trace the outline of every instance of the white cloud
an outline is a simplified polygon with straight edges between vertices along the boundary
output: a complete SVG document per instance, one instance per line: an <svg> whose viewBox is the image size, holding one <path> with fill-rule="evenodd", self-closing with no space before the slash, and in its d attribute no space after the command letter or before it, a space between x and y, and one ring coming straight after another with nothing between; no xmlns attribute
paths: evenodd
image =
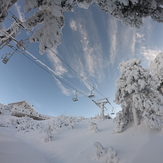
<svg viewBox="0 0 163 163"><path fill-rule="evenodd" d="M104 66L104 61L102 57L101 47L100 44L96 44L91 47L89 43L92 40L89 40L89 37L87 32L81 24L79 24L79 29L81 36L81 42L83 49L84 55L85 67L85 71L88 72L88 75L98 80L98 82L101 82L104 78L104 74L103 70ZM95 32L92 33L96 33L96 32L95 27L96 26L92 25L92 30L94 30ZM97 40L98 40L98 36L95 36Z"/></svg>
<svg viewBox="0 0 163 163"><path fill-rule="evenodd" d="M66 68L63 66L61 61L52 51L48 51L47 56L48 58L52 64L54 68L55 74L60 76L67 72ZM58 55L56 50L54 49L52 50Z"/></svg>
<svg viewBox="0 0 163 163"><path fill-rule="evenodd" d="M144 41L144 34L138 33L136 33L136 37L139 39L143 39Z"/></svg>
<svg viewBox="0 0 163 163"><path fill-rule="evenodd" d="M64 80L66 84L68 82L60 75L62 75L66 72L68 71L62 66L61 62L52 51L50 51L46 54L48 54L48 57L51 62L52 62L55 69L56 70L53 70L48 66L41 61L39 60L34 56L30 53L28 53L34 60L35 58L36 63L37 62L48 69L53 75L52 75L57 82L58 87L62 90L63 94L66 94L64 95L68 96L70 95L70 91L64 87L60 81L58 81L60 80L55 77L57 77Z"/></svg>
<svg viewBox="0 0 163 163"><path fill-rule="evenodd" d="M138 39L140 43L141 38L140 37L141 34L140 34L137 36L138 33L136 28L135 28L128 26L124 26L122 32L123 30L122 35L121 41L122 43L122 49L124 46L128 54L129 55L133 57L135 57L136 50L138 41ZM138 37L139 35L139 38Z"/></svg>
<svg viewBox="0 0 163 163"><path fill-rule="evenodd" d="M75 21L73 20L70 21L70 26L72 30L77 31L77 26Z"/></svg>
<svg viewBox="0 0 163 163"><path fill-rule="evenodd" d="M117 28L118 28L117 21L115 18L109 17L108 24L108 26L109 36L108 36L110 40L110 57L109 62L113 64L117 55L117 31L118 33Z"/></svg>
<svg viewBox="0 0 163 163"><path fill-rule="evenodd" d="M130 48L131 46L131 52L134 56L135 54L135 48L137 40L136 31L133 31L132 39L131 44Z"/></svg>
<svg viewBox="0 0 163 163"><path fill-rule="evenodd" d="M68 84L72 84L70 83L69 82L69 81L64 78L63 79L63 75L67 72L68 72L66 68L63 66L61 60L54 54L55 52L58 56L56 49L53 49L53 53L52 51L48 51L47 54L48 59L49 59L53 66L54 70L54 74L57 76L63 81ZM54 76L54 78L56 81L58 86L61 90L64 95L69 96L72 94L72 91L68 90L70 89L65 88L61 81Z"/></svg>
<svg viewBox="0 0 163 163"><path fill-rule="evenodd" d="M25 21L25 16L23 12L21 11L21 7L17 4L19 3L15 3L15 5L14 5L17 11L19 19L21 20L19 21L23 21L21 22Z"/></svg>
<svg viewBox="0 0 163 163"><path fill-rule="evenodd" d="M109 63L112 65L114 65L116 61L120 62L124 60L127 60L134 57L142 57L141 53L140 55L140 50L144 45L146 40L145 39L144 28L140 29L133 28L129 26L122 25L119 21L112 17L109 17L108 22L108 35L110 47ZM118 56L121 55L121 57Z"/></svg>
<svg viewBox="0 0 163 163"><path fill-rule="evenodd" d="M149 64L150 62L150 61L154 60L154 59L161 51L162 50L157 50L147 49L146 47L142 47L141 52L141 53L145 58L148 62Z"/></svg>
<svg viewBox="0 0 163 163"><path fill-rule="evenodd" d="M56 81L58 86L61 90L64 95L69 96L71 95L71 92L63 86L61 82L56 78L55 79Z"/></svg>

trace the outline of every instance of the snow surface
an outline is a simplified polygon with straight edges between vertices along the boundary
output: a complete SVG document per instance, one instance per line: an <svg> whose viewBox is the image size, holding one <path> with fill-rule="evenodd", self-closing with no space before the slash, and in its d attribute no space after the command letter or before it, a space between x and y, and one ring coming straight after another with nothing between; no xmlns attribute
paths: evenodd
<svg viewBox="0 0 163 163"><path fill-rule="evenodd" d="M68 117L64 115L57 117L50 117L50 119L38 121L28 117L19 117L11 116L9 107L1 105L1 109L0 120L0 162L3 163L70 163L117 163L117 161L120 163L161 163L163 159L162 150L163 152L163 131L156 129L150 129L143 124L136 126L132 124L129 125L123 133L114 133L115 125L112 119L101 120L99 119L86 119L82 117ZM90 124L96 123L99 132L90 132ZM102 154L98 153L102 150Z"/></svg>

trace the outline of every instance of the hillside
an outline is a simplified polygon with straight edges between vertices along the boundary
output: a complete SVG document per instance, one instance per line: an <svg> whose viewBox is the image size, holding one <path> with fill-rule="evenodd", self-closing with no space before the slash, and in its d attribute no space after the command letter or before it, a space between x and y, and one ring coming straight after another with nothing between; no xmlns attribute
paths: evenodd
<svg viewBox="0 0 163 163"><path fill-rule="evenodd" d="M163 152L163 131L151 129L144 125L134 126L132 123L123 133L114 133L115 124L114 124L112 119L103 120L97 119L88 119L81 117L68 117L64 115L57 117L50 117L50 119L41 121L35 120L29 117L19 117L11 116L10 111L4 111L8 106L1 105L1 110L3 110L0 115L0 162L7 163L55 163L117 163L115 162L124 163L161 163L163 159L162 150ZM98 132L97 129L96 124L98 128Z"/></svg>

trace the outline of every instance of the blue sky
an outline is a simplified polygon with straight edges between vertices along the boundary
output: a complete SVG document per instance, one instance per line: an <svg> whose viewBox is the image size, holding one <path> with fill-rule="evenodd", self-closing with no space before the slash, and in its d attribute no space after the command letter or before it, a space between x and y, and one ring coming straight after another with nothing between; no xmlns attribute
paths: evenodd
<svg viewBox="0 0 163 163"><path fill-rule="evenodd" d="M139 29L132 28L128 26L123 25L123 23L101 10L95 3L87 10L75 7L73 12L69 12L65 13L65 25L63 29L63 35L61 38L61 43L55 51L63 60L100 92L95 91L96 96L94 100L100 99L104 96L109 98L116 111L120 110L120 106L116 105L113 101L115 92L115 82L120 73L118 67L120 62L134 58L138 58L142 59L142 66L148 68L150 62L163 48L162 44L163 42L163 24L154 22L149 18L144 19L144 25ZM56 116L62 114L90 117L95 115L100 112L99 108L88 98L79 93L78 96L79 102L73 102L72 99L75 90L57 80L21 54L15 53L6 65L0 62L0 73L1 77L0 84L0 88L1 92L0 97L0 103L7 104L13 102L24 100L28 101L39 113ZM91 87L85 82L68 67L52 52L48 52L43 55L39 54L39 43L32 43L28 46L27 50L52 69L59 75L89 95ZM23 2L18 1L18 2L15 6L11 8L11 12L17 16L22 21L29 16L32 15L32 12L27 15L24 15L23 10ZM21 31L21 33L17 38L17 40L29 38L28 37L32 34ZM1 50L1 56L5 53L13 51L6 47ZM7 18L4 24L4 28L8 28L11 23ZM112 107L107 104L108 111L105 113L111 113ZM26 54L28 57L32 58Z"/></svg>

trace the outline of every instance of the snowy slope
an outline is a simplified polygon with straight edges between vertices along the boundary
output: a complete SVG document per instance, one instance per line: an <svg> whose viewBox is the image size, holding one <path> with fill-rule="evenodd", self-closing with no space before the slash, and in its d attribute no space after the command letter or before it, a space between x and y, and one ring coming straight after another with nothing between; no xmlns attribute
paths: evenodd
<svg viewBox="0 0 163 163"><path fill-rule="evenodd" d="M17 138L16 137L14 131L12 134L11 130L7 130L3 128L0 128L0 162L3 163L30 163L28 162L34 163L38 163L36 162L43 163L48 163L47 159L43 156L45 155L40 152L40 151L21 140Z"/></svg>
<svg viewBox="0 0 163 163"><path fill-rule="evenodd" d="M120 133L115 133L113 132L115 125L111 119L106 120L94 119L84 119L81 117L68 117L63 115L59 117L54 117L50 119L42 121L37 121L32 119L28 117L24 117L20 118L5 114L0 114L0 162L7 163L69 163L104 163L116 163L116 158L111 162L109 162L109 157L114 156L118 158L120 163L161 163L163 159L162 150L163 152L163 132L160 130L149 129L148 127L142 124L138 126L130 125L124 132ZM104 148L101 157L97 158L95 144L96 142L100 142ZM90 122L95 122L98 128L98 132L90 132L88 128L89 128ZM108 152L110 147L112 147L113 151L111 154ZM115 155L114 151L116 151L117 155Z"/></svg>

